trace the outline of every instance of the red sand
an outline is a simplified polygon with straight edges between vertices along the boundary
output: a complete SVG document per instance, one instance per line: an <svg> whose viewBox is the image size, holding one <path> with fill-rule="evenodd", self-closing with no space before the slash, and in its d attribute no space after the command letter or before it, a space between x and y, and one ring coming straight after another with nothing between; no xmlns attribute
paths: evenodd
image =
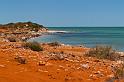
<svg viewBox="0 0 124 82"><path fill-rule="evenodd" d="M21 43L0 42L0 82L105 82L106 79L111 78L114 74L112 71L112 67L110 66L117 66L117 63L113 61L105 60L100 60L95 58L89 57L84 57L83 54L85 52L89 49L87 48L77 47L65 46L55 47L51 47L47 45L43 45L44 51L39 52L33 51L29 49L24 49L21 45ZM49 59L49 54L53 53L58 53L62 52L62 50L64 54L68 54L68 56L63 60L53 60ZM21 64L15 60L15 58L17 55L23 57L27 60L27 63L25 64ZM123 80L119 82L124 82L124 80Z"/></svg>

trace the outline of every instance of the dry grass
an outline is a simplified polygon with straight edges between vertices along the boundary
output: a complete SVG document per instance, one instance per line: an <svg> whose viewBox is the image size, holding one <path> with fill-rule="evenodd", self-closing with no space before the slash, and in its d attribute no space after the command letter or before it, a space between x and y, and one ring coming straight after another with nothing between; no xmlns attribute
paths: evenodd
<svg viewBox="0 0 124 82"><path fill-rule="evenodd" d="M124 64L122 64L122 67L118 68L115 69L115 74L114 72L115 79L118 79L124 77Z"/></svg>
<svg viewBox="0 0 124 82"><path fill-rule="evenodd" d="M92 57L96 57L100 59L107 59L114 60L118 59L118 56L115 50L113 50L111 46L97 46L94 48L90 49L88 53L84 55Z"/></svg>
<svg viewBox="0 0 124 82"><path fill-rule="evenodd" d="M29 48L34 51L43 51L43 49L39 43L37 42L27 42L22 45L24 46L22 47Z"/></svg>

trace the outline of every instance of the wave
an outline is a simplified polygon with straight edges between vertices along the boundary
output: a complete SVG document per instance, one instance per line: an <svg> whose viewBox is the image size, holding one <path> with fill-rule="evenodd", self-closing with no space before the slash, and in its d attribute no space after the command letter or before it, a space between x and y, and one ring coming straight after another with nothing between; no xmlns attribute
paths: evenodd
<svg viewBox="0 0 124 82"><path fill-rule="evenodd" d="M61 31L53 30L49 30L48 33L69 33L69 31Z"/></svg>

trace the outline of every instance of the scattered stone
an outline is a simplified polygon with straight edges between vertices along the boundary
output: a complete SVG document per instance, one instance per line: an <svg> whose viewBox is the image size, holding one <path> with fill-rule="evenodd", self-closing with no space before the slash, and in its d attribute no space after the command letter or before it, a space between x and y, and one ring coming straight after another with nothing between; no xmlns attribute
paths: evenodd
<svg viewBox="0 0 124 82"><path fill-rule="evenodd" d="M124 53L120 55L120 57L124 57Z"/></svg>
<svg viewBox="0 0 124 82"><path fill-rule="evenodd" d="M78 67L77 70L81 69L81 67Z"/></svg>
<svg viewBox="0 0 124 82"><path fill-rule="evenodd" d="M0 38L0 42L9 42L9 40L4 38Z"/></svg>
<svg viewBox="0 0 124 82"><path fill-rule="evenodd" d="M64 60L65 56L64 58L63 54L62 54L56 53L58 54L51 54L50 58L48 59L53 60Z"/></svg>
<svg viewBox="0 0 124 82"><path fill-rule="evenodd" d="M27 62L27 61L24 57L20 56L17 55L15 58L16 61L21 64L26 64Z"/></svg>
<svg viewBox="0 0 124 82"><path fill-rule="evenodd" d="M107 82L116 82L114 77L110 78L108 78L104 81Z"/></svg>
<svg viewBox="0 0 124 82"><path fill-rule="evenodd" d="M80 64L81 67L84 68L88 69L89 67L89 65L87 64Z"/></svg>
<svg viewBox="0 0 124 82"><path fill-rule="evenodd" d="M44 71L42 72L48 73L50 71Z"/></svg>
<svg viewBox="0 0 124 82"><path fill-rule="evenodd" d="M118 59L117 64L124 64L124 61L120 60L119 61Z"/></svg>
<svg viewBox="0 0 124 82"><path fill-rule="evenodd" d="M99 77L105 76L99 71L93 73L95 74Z"/></svg>
<svg viewBox="0 0 124 82"><path fill-rule="evenodd" d="M43 71L45 70L38 69L39 72L43 72L48 73L48 71Z"/></svg>
<svg viewBox="0 0 124 82"><path fill-rule="evenodd" d="M59 65L59 69L60 68L64 69L65 67L61 65Z"/></svg>
<svg viewBox="0 0 124 82"><path fill-rule="evenodd" d="M4 68L6 66L1 64L0 63L0 67Z"/></svg>
<svg viewBox="0 0 124 82"><path fill-rule="evenodd" d="M106 77L110 78L114 78L115 77L114 74L110 74L112 75L109 75Z"/></svg>
<svg viewBox="0 0 124 82"><path fill-rule="evenodd" d="M47 62L46 65L47 66L52 66L53 64Z"/></svg>
<svg viewBox="0 0 124 82"><path fill-rule="evenodd" d="M96 75L91 74L90 73L89 78L93 79L92 78Z"/></svg>
<svg viewBox="0 0 124 82"><path fill-rule="evenodd" d="M46 64L47 63L43 61L39 61L38 65L41 66L45 66Z"/></svg>
<svg viewBox="0 0 124 82"><path fill-rule="evenodd" d="M101 62L99 61L101 60L98 59L94 60L94 62Z"/></svg>

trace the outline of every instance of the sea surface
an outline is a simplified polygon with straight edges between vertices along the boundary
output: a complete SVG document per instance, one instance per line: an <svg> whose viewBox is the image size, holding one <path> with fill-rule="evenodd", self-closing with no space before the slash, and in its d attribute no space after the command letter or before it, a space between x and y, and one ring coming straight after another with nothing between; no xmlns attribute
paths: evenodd
<svg viewBox="0 0 124 82"><path fill-rule="evenodd" d="M50 27L47 29L57 31L64 31L64 33L58 32L56 32L48 34L32 39L29 40L31 41L46 42L53 42L57 41L65 44L74 45L83 45L87 47L95 47L97 45L106 45L111 46L115 49L120 51L124 51L124 27Z"/></svg>

